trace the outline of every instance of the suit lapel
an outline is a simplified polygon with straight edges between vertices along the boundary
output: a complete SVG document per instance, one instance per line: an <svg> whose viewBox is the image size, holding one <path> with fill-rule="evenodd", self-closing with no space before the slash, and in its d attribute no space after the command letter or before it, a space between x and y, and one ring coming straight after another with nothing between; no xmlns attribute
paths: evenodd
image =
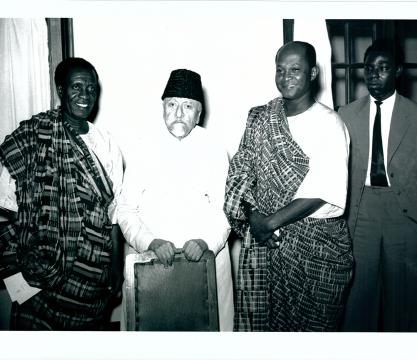
<svg viewBox="0 0 417 360"><path fill-rule="evenodd" d="M356 130L357 135L359 150L361 154L363 162L363 167L367 168L368 163L369 151L369 115L370 109L369 100L369 96L366 96L358 105L356 112L357 112L357 117L358 121L356 123L356 127L355 132Z"/></svg>
<svg viewBox="0 0 417 360"><path fill-rule="evenodd" d="M391 160L402 140L407 130L410 125L410 118L407 109L401 96L397 94L396 97L393 110L389 134L388 149L388 165Z"/></svg>

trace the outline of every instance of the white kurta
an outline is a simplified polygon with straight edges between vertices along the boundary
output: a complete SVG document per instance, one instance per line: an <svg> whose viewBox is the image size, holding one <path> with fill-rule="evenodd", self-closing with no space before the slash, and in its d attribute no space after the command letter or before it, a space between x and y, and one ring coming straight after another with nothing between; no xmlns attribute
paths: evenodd
<svg viewBox="0 0 417 360"><path fill-rule="evenodd" d="M185 242L191 239L203 239L216 256L216 270L220 328L221 331L232 331L234 310L230 258L227 240L230 228L223 211L225 185L229 163L226 151L202 128L197 125L185 139L178 140L165 129L140 146L134 159L127 164L121 199L118 209L118 221L126 240L130 246L128 253L146 250L153 239L157 238L170 241L178 248L182 248Z"/></svg>

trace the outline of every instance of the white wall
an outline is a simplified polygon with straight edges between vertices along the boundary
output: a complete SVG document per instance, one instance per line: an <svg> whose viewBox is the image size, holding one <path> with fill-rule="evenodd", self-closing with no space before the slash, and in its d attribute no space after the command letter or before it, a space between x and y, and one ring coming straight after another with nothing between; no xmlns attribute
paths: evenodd
<svg viewBox="0 0 417 360"><path fill-rule="evenodd" d="M217 135L232 156L235 151L243 133L248 111L253 106L263 104L277 96L274 78L275 71L274 60L276 51L282 44L282 20L279 13L264 11L254 4L224 5L219 2L208 3L190 2L181 3L141 2L135 4L134 13L128 16L98 17L74 17L74 34L75 56L81 56L92 62L96 67L102 83L102 93L97 124L106 128L114 135L127 155L131 154L138 139L146 134L148 128L158 122L163 122L161 96L171 71L177 68L187 68L200 73L205 90L208 112L205 126Z"/></svg>
<svg viewBox="0 0 417 360"><path fill-rule="evenodd" d="M98 71L102 86L100 109L96 123L110 131L119 143L128 163L134 162L135 146L142 136L146 136L155 124L163 126L161 97L171 71L177 68L187 68L200 73L206 96L207 113L205 127L214 133L232 157L235 153L244 130L248 112L250 107L263 104L278 95L275 83L275 52L283 44L282 21L278 12L264 11L262 6L255 6L244 3L225 5L219 2L209 3L166 3L139 3L135 4L135 12L129 16L73 18L75 56L81 56L92 62ZM234 272L237 267L240 242L230 240ZM117 321L118 315L117 308L111 317Z"/></svg>
<svg viewBox="0 0 417 360"><path fill-rule="evenodd" d="M128 165L135 160L135 147L140 138L149 135L149 131L156 124L163 126L161 96L171 71L177 68L187 68L200 73L205 91L208 114L205 123L208 130L212 131L232 156L236 152L245 127L248 112L251 107L264 104L278 95L275 83L275 53L283 43L283 14L277 4L248 2L174 2L136 2L127 17L125 7L123 16L74 17L74 54L92 62L98 71L102 86L102 92L97 124L109 130L120 144ZM298 40L304 40L314 34L318 53L329 47L324 19L304 19L296 22ZM240 242L230 238L229 243L231 250L234 274L237 270ZM325 46L319 41L324 33ZM332 106L331 95L327 105ZM330 62L330 55L326 61Z"/></svg>

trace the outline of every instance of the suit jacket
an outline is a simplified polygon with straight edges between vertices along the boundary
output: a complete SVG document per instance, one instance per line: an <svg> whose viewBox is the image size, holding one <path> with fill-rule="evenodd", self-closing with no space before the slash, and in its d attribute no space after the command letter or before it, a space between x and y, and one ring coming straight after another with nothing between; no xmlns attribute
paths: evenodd
<svg viewBox="0 0 417 360"><path fill-rule="evenodd" d="M405 216L417 221L417 104L397 93L394 105L389 133L387 167L387 174L390 179L391 187L397 198ZM346 212L350 232L353 237L354 235L359 207L365 183L368 163L369 149L369 122L370 100L369 94L339 109L339 114L349 130L351 141L349 168L349 183Z"/></svg>

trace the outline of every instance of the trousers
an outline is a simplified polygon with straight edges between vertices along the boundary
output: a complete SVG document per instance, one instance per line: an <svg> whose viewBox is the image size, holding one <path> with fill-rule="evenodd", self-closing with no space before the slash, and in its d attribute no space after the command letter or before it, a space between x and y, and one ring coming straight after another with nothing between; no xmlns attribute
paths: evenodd
<svg viewBox="0 0 417 360"><path fill-rule="evenodd" d="M392 331L396 332L407 331L417 331L417 223L406 215L406 209L401 208L394 192L388 187L369 187L365 186L360 205L355 229L352 235L353 247L353 252L355 263L353 280L347 300L341 331Z"/></svg>

